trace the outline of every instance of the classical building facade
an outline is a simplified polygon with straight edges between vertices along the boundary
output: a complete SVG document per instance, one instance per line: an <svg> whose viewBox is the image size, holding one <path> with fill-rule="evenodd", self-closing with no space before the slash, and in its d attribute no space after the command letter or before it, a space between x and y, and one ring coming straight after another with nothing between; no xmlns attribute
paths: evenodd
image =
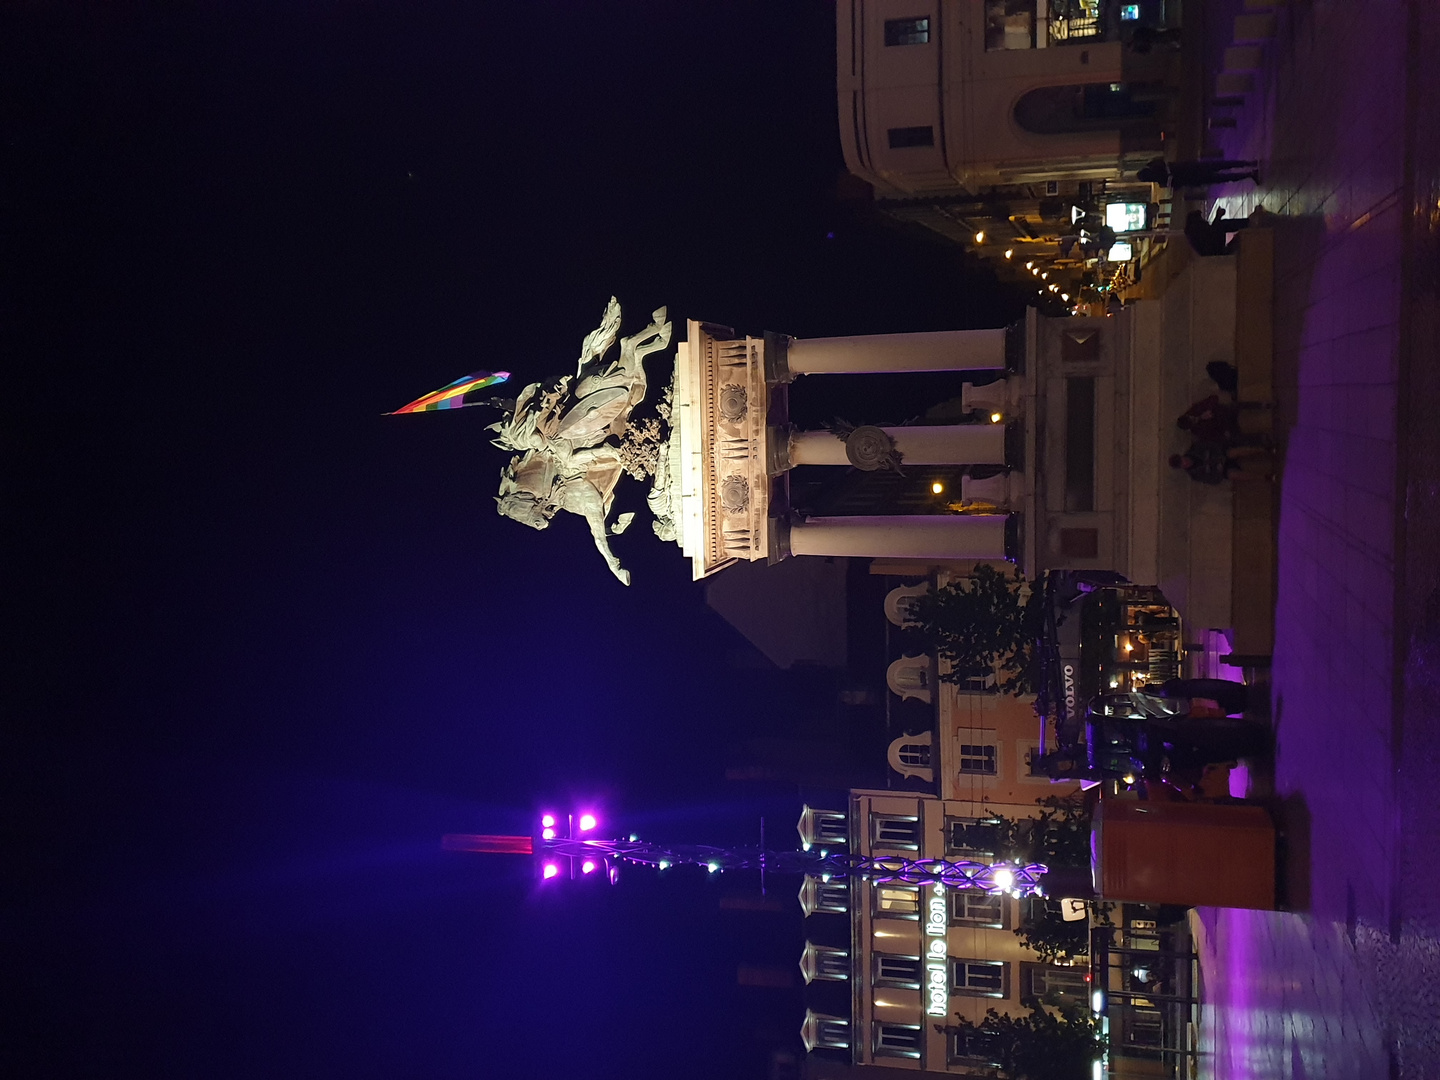
<svg viewBox="0 0 1440 1080"><path fill-rule="evenodd" d="M1191 263L1161 299L1130 304L1116 316L1048 318L1031 310L1024 321L1009 328L803 340L772 333L757 338L693 320L678 350L673 430L667 448L670 513L697 580L738 562L813 556L900 560L920 568L974 559L1014 563L1030 580L1051 569L1114 570L1135 584L1158 586L1193 627L1231 626L1232 498L1230 486L1200 484L1165 463L1190 442L1175 421L1189 406L1215 392L1206 365L1237 358L1237 256L1221 256ZM796 380L919 371L964 372L955 421L800 432L789 424L789 395ZM890 479L892 495L819 511L792 503L791 473L801 465ZM923 486L919 501L902 495Z"/></svg>
<svg viewBox="0 0 1440 1080"><path fill-rule="evenodd" d="M1150 156L1159 149L1171 63L1170 54L1124 47L1136 27L1156 22L1156 4L1117 4L1106 0L923 0L842 0L837 9L838 99L842 145L850 172L870 183L881 197L907 197L970 192L1006 184L1112 179L1138 155Z"/></svg>
<svg viewBox="0 0 1440 1080"><path fill-rule="evenodd" d="M1023 1013L1022 999L1086 1002L1088 966L1045 963L1013 933L1037 901L964 890L807 877L800 892L808 940L800 964L811 993L802 1035L818 1076L829 1066L859 1068L878 1076L888 1067L913 1073L986 1074L997 1064L985 1041L956 1031L955 1017L979 1023L988 1011ZM995 693L993 687L939 681L935 657L901 655L891 664L887 682L898 709L892 720L906 731L892 742L888 757L897 789L851 791L845 809L805 809L799 827L802 843L869 854L993 861L1004 855L997 815L1011 820L1036 816L1043 795L1075 793L1077 787L1030 775L1030 760L1039 746L1040 728L1029 699ZM885 617L897 628L909 620L909 603L931 583L897 584L885 601Z"/></svg>
<svg viewBox="0 0 1440 1080"><path fill-rule="evenodd" d="M1038 261L1072 283L1079 279L1079 264L1056 244L1072 227L1077 209L1122 230L1153 228L1159 217L1154 188L1133 178L1138 167L1174 144L1180 109L1181 57L1169 48L1145 47L1144 35L1153 35L1168 14L1160 2L1124 3L1104 0L923 0L842 0L837 9L838 127L848 171L869 185L882 209L893 217L921 224L994 259L1001 275L1016 278L1023 263Z"/></svg>

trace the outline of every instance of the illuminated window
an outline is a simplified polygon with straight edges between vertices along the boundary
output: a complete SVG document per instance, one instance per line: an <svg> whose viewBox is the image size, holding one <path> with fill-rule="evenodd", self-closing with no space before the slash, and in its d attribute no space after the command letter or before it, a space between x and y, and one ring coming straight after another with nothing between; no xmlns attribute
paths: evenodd
<svg viewBox="0 0 1440 1080"><path fill-rule="evenodd" d="M918 916L920 905L919 891L917 886L903 885L877 885L874 890L876 914L894 918L914 918Z"/></svg>
<svg viewBox="0 0 1440 1080"><path fill-rule="evenodd" d="M930 38L930 21L928 17L912 17L886 20L884 24L884 38L886 46L901 46L927 44Z"/></svg>
<svg viewBox="0 0 1440 1080"><path fill-rule="evenodd" d="M798 827L802 842L808 845L835 846L845 846L848 842L848 823L846 814L839 811L816 809L806 806L803 810Z"/></svg>
<svg viewBox="0 0 1440 1080"><path fill-rule="evenodd" d="M922 964L919 956L905 956L880 953L874 955L874 985L879 986L912 989L918 989L921 984Z"/></svg>
<svg viewBox="0 0 1440 1080"><path fill-rule="evenodd" d="M848 950L820 945L807 942L801 961L801 969L807 984L815 980L830 981L847 981L850 975L850 963Z"/></svg>
<svg viewBox="0 0 1440 1080"><path fill-rule="evenodd" d="M997 1034L983 1031L960 1031L952 1033L947 1050L949 1064L986 1068L999 1068L1002 1063L1000 1055L1001 1039Z"/></svg>
<svg viewBox="0 0 1440 1080"><path fill-rule="evenodd" d="M1143 230L1146 224L1147 204L1142 202L1112 202L1105 205L1105 224L1117 233ZM1117 83L1115 89L1119 88Z"/></svg>
<svg viewBox="0 0 1440 1080"><path fill-rule="evenodd" d="M842 879L824 881L817 875L810 874L805 876L799 895L802 908L806 916L819 912L842 914L849 910L849 883Z"/></svg>
<svg viewBox="0 0 1440 1080"><path fill-rule="evenodd" d="M996 747L992 744L961 744L959 748L960 758L959 772L963 774L995 775L997 771L996 764Z"/></svg>
<svg viewBox="0 0 1440 1080"><path fill-rule="evenodd" d="M1120 17L1122 21L1135 21L1141 18L1140 4L1123 4L1120 8Z"/></svg>
<svg viewBox="0 0 1440 1080"><path fill-rule="evenodd" d="M1009 996L1009 965L1004 962L957 958L951 959L951 994L961 996L1005 998Z"/></svg>
<svg viewBox="0 0 1440 1080"><path fill-rule="evenodd" d="M850 1027L848 1019L807 1011L802 1031L802 1038L807 1050L826 1049L847 1050L850 1046Z"/></svg>
<svg viewBox="0 0 1440 1080"><path fill-rule="evenodd" d="M877 1021L874 1025L874 1051L877 1056L886 1056L916 1058L920 1057L923 1044L923 1029L917 1025L904 1025Z"/></svg>
<svg viewBox="0 0 1440 1080"><path fill-rule="evenodd" d="M1077 967L1034 963L1022 963L1022 996L1041 998L1048 1004L1085 1003L1089 996L1089 985L1086 979L1086 969Z"/></svg>
<svg viewBox="0 0 1440 1080"><path fill-rule="evenodd" d="M970 889L951 890L950 924L990 928L1005 928L1007 909L1004 897Z"/></svg>
<svg viewBox="0 0 1440 1080"><path fill-rule="evenodd" d="M985 7L985 50L993 51L1033 49L1035 45L1036 0L987 0Z"/></svg>
<svg viewBox="0 0 1440 1080"><path fill-rule="evenodd" d="M882 847L914 850L919 848L921 836L921 825L918 818L910 816L884 815L871 815L872 845Z"/></svg>
<svg viewBox="0 0 1440 1080"><path fill-rule="evenodd" d="M934 132L932 126L909 127L888 129L888 144L891 149L922 147L932 147L934 143Z"/></svg>

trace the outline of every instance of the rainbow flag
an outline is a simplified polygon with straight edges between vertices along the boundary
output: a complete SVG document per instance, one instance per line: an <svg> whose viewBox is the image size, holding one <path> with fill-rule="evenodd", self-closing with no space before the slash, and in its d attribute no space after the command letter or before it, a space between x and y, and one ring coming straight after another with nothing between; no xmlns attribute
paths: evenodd
<svg viewBox="0 0 1440 1080"><path fill-rule="evenodd" d="M463 396L472 391L505 382L511 375L507 372L493 372L479 371L463 377L386 415L396 415L465 407Z"/></svg>

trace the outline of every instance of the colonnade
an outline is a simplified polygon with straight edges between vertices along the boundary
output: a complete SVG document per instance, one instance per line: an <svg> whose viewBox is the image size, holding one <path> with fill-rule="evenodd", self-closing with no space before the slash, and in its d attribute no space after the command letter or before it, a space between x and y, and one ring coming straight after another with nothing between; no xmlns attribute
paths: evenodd
<svg viewBox="0 0 1440 1080"><path fill-rule="evenodd" d="M789 525L790 554L950 560L1006 559L1008 514L907 515L812 517ZM786 383L801 375L822 375L956 371L1006 371L1008 364L1006 328L994 329L811 339L785 339L777 374ZM998 423L881 428L906 465L1006 465L1004 424ZM802 431L789 434L788 461L790 465L850 465L846 441L827 431Z"/></svg>

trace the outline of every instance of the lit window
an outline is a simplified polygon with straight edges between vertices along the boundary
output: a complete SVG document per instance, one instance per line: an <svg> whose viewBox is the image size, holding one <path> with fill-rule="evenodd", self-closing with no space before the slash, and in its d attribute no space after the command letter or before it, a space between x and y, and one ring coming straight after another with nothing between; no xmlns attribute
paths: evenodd
<svg viewBox="0 0 1440 1080"><path fill-rule="evenodd" d="M888 144L891 149L923 147L932 147L934 143L934 132L932 126L909 127L888 129Z"/></svg>
<svg viewBox="0 0 1440 1080"><path fill-rule="evenodd" d="M1116 233L1144 230L1146 221L1147 204L1142 202L1112 202L1105 205L1105 224Z"/></svg>
<svg viewBox="0 0 1440 1080"><path fill-rule="evenodd" d="M801 968L806 984L816 980L831 981L844 981L850 978L850 964L848 950L820 945L807 942L801 961Z"/></svg>
<svg viewBox="0 0 1440 1080"><path fill-rule="evenodd" d="M1090 987L1086 980L1087 970L1079 967L1032 963L1022 963L1022 995L1043 999L1048 1004L1057 1004L1071 1002L1084 1002L1088 1000Z"/></svg>
<svg viewBox="0 0 1440 1080"><path fill-rule="evenodd" d="M810 846L845 846L848 841L848 824L846 815L842 812L829 810L820 810L805 806L797 827L801 840L808 850Z"/></svg>
<svg viewBox="0 0 1440 1080"><path fill-rule="evenodd" d="M1009 996L1008 964L1004 962L956 958L951 960L951 994L963 996L1004 998Z"/></svg>
<svg viewBox="0 0 1440 1080"><path fill-rule="evenodd" d="M1005 928L1006 898L973 889L951 890L950 923L957 925L992 928Z"/></svg>
<svg viewBox="0 0 1440 1080"><path fill-rule="evenodd" d="M921 984L922 965L919 957L885 954L874 955L874 985L897 988L918 989Z"/></svg>
<svg viewBox="0 0 1440 1080"><path fill-rule="evenodd" d="M826 1049L847 1050L850 1046L850 1028L848 1019L807 1011L802 1030L802 1038L807 1050Z"/></svg>
<svg viewBox="0 0 1440 1080"><path fill-rule="evenodd" d="M876 914L889 917L912 918L918 916L920 905L919 891L917 886L903 885L877 885L875 891Z"/></svg>
<svg viewBox="0 0 1440 1080"><path fill-rule="evenodd" d="M961 744L959 748L960 759L959 772L963 774L995 775L997 771L996 764L996 747L992 744Z"/></svg>
<svg viewBox="0 0 1440 1080"><path fill-rule="evenodd" d="M871 816L872 845L877 846L913 850L919 849L922 830L920 822L917 817L875 814Z"/></svg>
<svg viewBox="0 0 1440 1080"><path fill-rule="evenodd" d="M985 7L985 51L1021 50L1035 48L1036 0L987 0Z"/></svg>
<svg viewBox="0 0 1440 1080"><path fill-rule="evenodd" d="M930 35L930 21L928 17L912 17L886 20L884 24L884 38L886 47L928 44Z"/></svg>
<svg viewBox="0 0 1440 1080"><path fill-rule="evenodd" d="M1139 4L1123 4L1120 8L1120 17L1122 21L1136 21L1140 19L1141 13Z"/></svg>
<svg viewBox="0 0 1440 1080"><path fill-rule="evenodd" d="M998 1068L1002 1064L1000 1055L1001 1039L997 1034L983 1031L962 1031L953 1032L947 1050L949 1063L988 1068Z"/></svg>
<svg viewBox="0 0 1440 1080"><path fill-rule="evenodd" d="M874 1024L874 1051L877 1056L887 1056L916 1058L920 1057L923 1044L923 1029L917 1025L908 1025L880 1022Z"/></svg>

